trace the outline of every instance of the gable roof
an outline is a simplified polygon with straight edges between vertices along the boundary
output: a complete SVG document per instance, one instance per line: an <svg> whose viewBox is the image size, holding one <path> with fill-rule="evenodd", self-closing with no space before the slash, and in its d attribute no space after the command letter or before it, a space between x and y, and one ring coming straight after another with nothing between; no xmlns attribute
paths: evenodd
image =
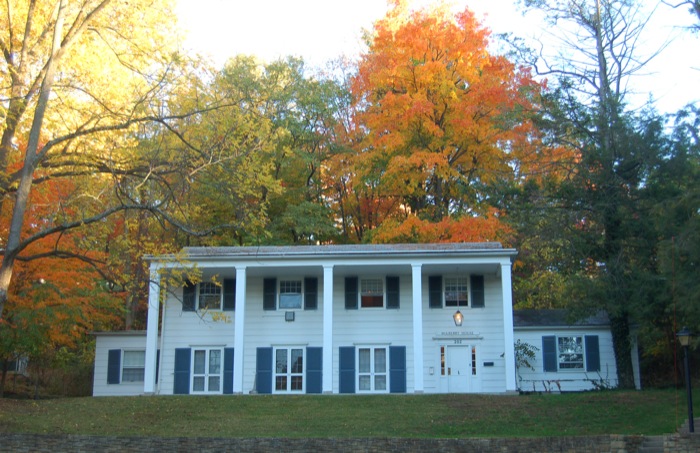
<svg viewBox="0 0 700 453"><path fill-rule="evenodd" d="M515 328L544 327L559 327L588 326L592 327L599 326L609 326L609 321L608 315L604 312L600 312L595 315L582 319L573 321L571 320L569 311L565 309L524 309L520 310L513 310L513 322Z"/></svg>

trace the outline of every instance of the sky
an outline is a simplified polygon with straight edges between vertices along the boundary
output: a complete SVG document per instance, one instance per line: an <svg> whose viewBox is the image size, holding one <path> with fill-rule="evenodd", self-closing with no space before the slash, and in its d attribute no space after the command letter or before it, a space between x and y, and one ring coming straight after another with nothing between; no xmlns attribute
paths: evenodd
<svg viewBox="0 0 700 453"><path fill-rule="evenodd" d="M211 57L216 64L221 65L228 59L238 54L255 55L267 62L290 55L302 57L308 65L322 67L326 62L342 56L355 57L363 50L362 38L363 30L370 30L374 22L384 16L387 10L387 2L383 0L178 0L177 11L181 27L186 31L185 48L197 53ZM700 36L681 32L678 26L692 23L693 18L684 8L673 9L661 4L647 27L646 44L650 50L656 48L671 37L677 37L666 49L647 66L647 70L635 78L631 89L635 94L630 97L632 104L642 105L651 93L660 112L675 112L689 102L700 100ZM542 36L542 23L530 14L524 18L515 6L514 0L453 0L454 7L462 11L467 5L493 33L511 33L523 37L530 38ZM412 0L415 6L420 7L438 0Z"/></svg>

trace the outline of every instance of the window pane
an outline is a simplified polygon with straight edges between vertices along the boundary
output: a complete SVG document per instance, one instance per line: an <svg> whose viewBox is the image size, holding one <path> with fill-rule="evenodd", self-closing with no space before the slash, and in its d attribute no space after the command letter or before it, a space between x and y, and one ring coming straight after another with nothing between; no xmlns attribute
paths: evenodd
<svg viewBox="0 0 700 453"><path fill-rule="evenodd" d="M303 377L301 376L293 376L291 379L291 390L295 391L299 391L303 390Z"/></svg>
<svg viewBox="0 0 700 453"><path fill-rule="evenodd" d="M287 377L285 376L277 376L275 382L276 380L276 384L275 389L283 391L287 390Z"/></svg>
<svg viewBox="0 0 700 453"><path fill-rule="evenodd" d="M276 352L276 373L287 373L287 349L277 349Z"/></svg>
<svg viewBox="0 0 700 453"><path fill-rule="evenodd" d="M211 282L201 282L199 285L199 309L220 309L221 297L221 287Z"/></svg>
<svg viewBox="0 0 700 453"><path fill-rule="evenodd" d="M579 336L577 337L558 337L559 361L559 369L582 369L584 364L583 347L583 338Z"/></svg>
<svg viewBox="0 0 700 453"><path fill-rule="evenodd" d="M193 382L193 391L204 391L205 379L204 377L194 377Z"/></svg>
<svg viewBox="0 0 700 453"><path fill-rule="evenodd" d="M209 379L208 383L209 383L208 391L212 392L219 391L220 387L220 377L218 376L210 376Z"/></svg>
<svg viewBox="0 0 700 453"><path fill-rule="evenodd" d="M370 349L364 348L359 349L359 373L366 373L370 372Z"/></svg>
<svg viewBox="0 0 700 453"><path fill-rule="evenodd" d="M145 351L124 351L123 356L123 367L145 367Z"/></svg>
<svg viewBox="0 0 700 453"><path fill-rule="evenodd" d="M221 369L221 350L210 350L209 367L209 373L214 374L219 374Z"/></svg>
<svg viewBox="0 0 700 453"><path fill-rule="evenodd" d="M364 375L359 377L359 390L367 391L371 390L371 383L370 376L366 375Z"/></svg>
<svg viewBox="0 0 700 453"><path fill-rule="evenodd" d="M382 348L377 348L379 349L375 349L375 373L382 373L386 372L386 349Z"/></svg>
<svg viewBox="0 0 700 453"><path fill-rule="evenodd" d="M144 368L124 368L122 376L122 382L144 382Z"/></svg>
<svg viewBox="0 0 700 453"><path fill-rule="evenodd" d="M302 298L301 294L280 294L280 300L279 304L280 308L285 309L297 309L302 307Z"/></svg>
<svg viewBox="0 0 700 453"><path fill-rule="evenodd" d="M383 279L361 279L361 307L365 308L378 307L383 307Z"/></svg>
<svg viewBox="0 0 700 453"><path fill-rule="evenodd" d="M373 390L386 390L386 376L384 375L378 375L376 376L375 377L375 389Z"/></svg>
<svg viewBox="0 0 700 453"><path fill-rule="evenodd" d="M292 349L291 353L292 357L292 366L291 373L303 373L303 349Z"/></svg>
<svg viewBox="0 0 700 453"><path fill-rule="evenodd" d="M206 350L196 350L194 353L194 374L204 374L205 372Z"/></svg>
<svg viewBox="0 0 700 453"><path fill-rule="evenodd" d="M466 278L445 278L445 306L468 306L468 286Z"/></svg>

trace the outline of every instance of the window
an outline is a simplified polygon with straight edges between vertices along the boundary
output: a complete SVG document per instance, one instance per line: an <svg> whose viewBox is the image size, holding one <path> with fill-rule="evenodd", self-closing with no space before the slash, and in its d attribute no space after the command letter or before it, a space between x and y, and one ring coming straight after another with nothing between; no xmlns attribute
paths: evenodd
<svg viewBox="0 0 700 453"><path fill-rule="evenodd" d="M584 369L584 353L583 338L580 336L571 336L567 337L557 337L558 357L558 366L560 370L573 369Z"/></svg>
<svg viewBox="0 0 700 453"><path fill-rule="evenodd" d="M383 279L379 278L362 279L360 283L361 288L360 295L360 306L363 308L382 308L384 305L384 300Z"/></svg>
<svg viewBox="0 0 700 453"><path fill-rule="evenodd" d="M358 350L358 390L361 392L377 392L379 393L387 391L387 347L360 347Z"/></svg>
<svg viewBox="0 0 700 453"><path fill-rule="evenodd" d="M123 352L122 377L121 382L144 382L145 362L145 351L141 350L129 351L127 350Z"/></svg>
<svg viewBox="0 0 700 453"><path fill-rule="evenodd" d="M466 278L460 277L444 278L444 292L445 306L450 307L468 307L468 282Z"/></svg>
<svg viewBox="0 0 700 453"><path fill-rule="evenodd" d="M199 310L221 310L221 287L213 282L201 282L199 285Z"/></svg>
<svg viewBox="0 0 700 453"><path fill-rule="evenodd" d="M210 310L218 310L231 311L235 310L235 303L236 283L235 279L224 278L222 283L216 283L212 281L202 282L196 284L186 281L183 287L183 297L182 299L183 311Z"/></svg>
<svg viewBox="0 0 700 453"><path fill-rule="evenodd" d="M302 309L302 280L281 280L280 282L279 309Z"/></svg>
<svg viewBox="0 0 700 453"><path fill-rule="evenodd" d="M193 349L192 372L192 393L222 393L222 349Z"/></svg>
<svg viewBox="0 0 700 453"><path fill-rule="evenodd" d="M276 348L275 353L274 388L276 393L300 393L304 392L304 348Z"/></svg>

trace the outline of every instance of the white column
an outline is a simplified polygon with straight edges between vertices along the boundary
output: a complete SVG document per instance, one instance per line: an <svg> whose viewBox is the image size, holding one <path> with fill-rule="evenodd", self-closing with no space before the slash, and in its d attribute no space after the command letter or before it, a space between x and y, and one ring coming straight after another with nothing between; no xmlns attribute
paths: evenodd
<svg viewBox="0 0 700 453"><path fill-rule="evenodd" d="M412 296L413 302L413 340L414 362L414 393L424 393L424 366L423 341L422 294L422 264L412 264L412 288L413 292Z"/></svg>
<svg viewBox="0 0 700 453"><path fill-rule="evenodd" d="M246 303L246 266L236 266L236 303L234 317L234 361L233 384L233 394L243 394L244 358L245 313Z"/></svg>
<svg viewBox="0 0 700 453"><path fill-rule="evenodd" d="M146 345L145 358L144 381L144 394L154 394L155 390L155 377L158 342L160 295L160 276L159 267L154 263L150 263L149 292L147 318Z"/></svg>
<svg viewBox="0 0 700 453"><path fill-rule="evenodd" d="M512 301L511 262L501 264L501 280L503 304L503 309L505 352L505 364L506 392L516 392L516 386L515 356L514 345L513 314Z"/></svg>
<svg viewBox="0 0 700 453"><path fill-rule="evenodd" d="M323 374L322 381L322 389L323 393L332 393L333 389L333 265L324 265L323 269L323 357L322 370Z"/></svg>

